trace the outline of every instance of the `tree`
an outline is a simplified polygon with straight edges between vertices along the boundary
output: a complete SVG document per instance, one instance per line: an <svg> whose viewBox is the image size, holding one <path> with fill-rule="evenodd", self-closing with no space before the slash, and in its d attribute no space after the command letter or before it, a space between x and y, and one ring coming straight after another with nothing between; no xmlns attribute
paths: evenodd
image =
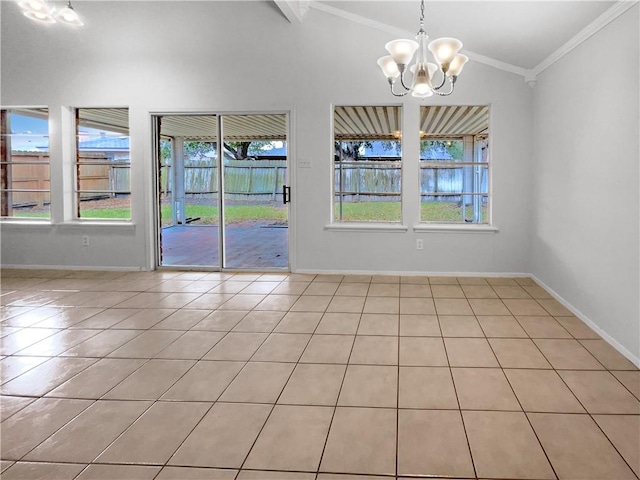
<svg viewBox="0 0 640 480"><path fill-rule="evenodd" d="M460 140L423 140L421 143L421 153L424 153L429 150L446 151L453 160L463 160L463 142Z"/></svg>

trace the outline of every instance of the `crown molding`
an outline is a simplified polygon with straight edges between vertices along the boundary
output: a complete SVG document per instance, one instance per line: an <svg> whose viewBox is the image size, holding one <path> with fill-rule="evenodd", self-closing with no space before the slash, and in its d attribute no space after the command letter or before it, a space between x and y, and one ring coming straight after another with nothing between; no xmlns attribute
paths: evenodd
<svg viewBox="0 0 640 480"><path fill-rule="evenodd" d="M274 0L275 5L276 5L283 15L290 23L294 24L298 24L302 23L303 18L303 14L301 6L299 1L291 0Z"/></svg>
<svg viewBox="0 0 640 480"><path fill-rule="evenodd" d="M634 6L638 4L638 0L621 0L616 3L583 29L557 50L550 55L531 70L533 76L535 77L592 36L614 20Z"/></svg>

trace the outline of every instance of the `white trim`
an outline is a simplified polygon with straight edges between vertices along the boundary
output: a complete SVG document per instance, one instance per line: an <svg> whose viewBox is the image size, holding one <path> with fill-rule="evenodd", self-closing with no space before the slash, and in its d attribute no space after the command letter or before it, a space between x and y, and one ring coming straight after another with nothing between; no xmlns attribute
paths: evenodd
<svg viewBox="0 0 640 480"><path fill-rule="evenodd" d="M110 266L85 266L63 265L26 265L2 264L0 267L3 269L26 270L54 270L77 271L112 271L135 272L147 271L140 267Z"/></svg>
<svg viewBox="0 0 640 480"><path fill-rule="evenodd" d="M38 221L30 219L26 219L22 221L16 218L11 218L7 217L0 220L0 232L4 229L10 229L8 230L19 228L33 229L42 228L53 228L54 224L48 219L42 221Z"/></svg>
<svg viewBox="0 0 640 480"><path fill-rule="evenodd" d="M481 224L435 224L421 223L413 226L413 231L419 233L484 233L498 233L499 229L493 226Z"/></svg>
<svg viewBox="0 0 640 480"><path fill-rule="evenodd" d="M55 229L64 230L94 229L110 229L117 230L134 231L136 227L135 223L111 222L77 221L79 222L71 222L52 225Z"/></svg>
<svg viewBox="0 0 640 480"><path fill-rule="evenodd" d="M332 223L324 226L325 230L333 231L352 232L362 232L366 231L371 232L398 233L407 232L409 227L405 225L399 224L371 223Z"/></svg>
<svg viewBox="0 0 640 480"><path fill-rule="evenodd" d="M555 298L560 303L570 311L578 318L599 335L604 340L635 365L640 368L640 356L636 356L622 345L593 321L556 292L537 277L531 273L531 278Z"/></svg>
<svg viewBox="0 0 640 480"><path fill-rule="evenodd" d="M415 37L415 32L411 32L359 15L319 2L311 2L309 7L344 19L362 25L369 27L400 37L412 39ZM525 77L528 73L527 69L504 62L464 49L463 53L467 55L471 60L505 71Z"/></svg>
<svg viewBox="0 0 640 480"><path fill-rule="evenodd" d="M437 272L405 271L349 270L334 270L312 269L298 269L291 274L295 273L325 275L370 275L393 276L427 276L450 277L473 277L502 278L528 278L532 276L528 273L508 272Z"/></svg>
<svg viewBox="0 0 640 480"><path fill-rule="evenodd" d="M567 42L532 69L532 74L536 76L559 60L571 51L603 28L618 17L637 4L639 0L621 0L618 1L592 22L575 35Z"/></svg>
<svg viewBox="0 0 640 480"><path fill-rule="evenodd" d="M300 11L300 6L296 3L300 3L293 0L274 0L275 4L289 23L294 24L302 24L302 15Z"/></svg>

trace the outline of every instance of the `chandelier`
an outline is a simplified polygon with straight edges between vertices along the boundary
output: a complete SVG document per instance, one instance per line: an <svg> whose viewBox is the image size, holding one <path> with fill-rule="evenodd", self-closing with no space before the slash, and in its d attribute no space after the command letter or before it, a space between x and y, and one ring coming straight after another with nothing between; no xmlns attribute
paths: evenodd
<svg viewBox="0 0 640 480"><path fill-rule="evenodd" d="M83 26L84 24L73 8L70 0L65 7L56 10L55 6L50 6L46 0L21 0L18 3L26 17L37 22L47 24L52 24L58 22L72 26Z"/></svg>
<svg viewBox="0 0 640 480"><path fill-rule="evenodd" d="M434 95L446 96L452 94L457 78L468 60L467 56L458 53L464 44L455 38L444 37L434 40L427 45L428 36L424 29L424 0L421 0L421 6L420 27L414 40L406 39L400 39L389 42L384 46L390 55L379 58L377 62L388 81L393 96L402 97L411 92L413 97L424 98ZM416 50L418 51L416 62L408 68L414 74L412 83L409 88L405 79L406 67L411 61ZM398 78L404 91L396 93L394 86ZM431 51L436 63L428 62L427 55L427 49ZM443 73L440 81L434 82L437 69ZM449 86L449 91L440 91L448 80Z"/></svg>

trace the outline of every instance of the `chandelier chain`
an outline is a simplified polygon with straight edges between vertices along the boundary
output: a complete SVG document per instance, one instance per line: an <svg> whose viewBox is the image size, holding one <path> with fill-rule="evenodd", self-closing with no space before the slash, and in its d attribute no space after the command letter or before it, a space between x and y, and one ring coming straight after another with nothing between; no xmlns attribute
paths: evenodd
<svg viewBox="0 0 640 480"><path fill-rule="evenodd" d="M425 9L424 0L421 0L421 11L420 24L420 28L419 32L424 32L424 15L425 17L424 11Z"/></svg>

